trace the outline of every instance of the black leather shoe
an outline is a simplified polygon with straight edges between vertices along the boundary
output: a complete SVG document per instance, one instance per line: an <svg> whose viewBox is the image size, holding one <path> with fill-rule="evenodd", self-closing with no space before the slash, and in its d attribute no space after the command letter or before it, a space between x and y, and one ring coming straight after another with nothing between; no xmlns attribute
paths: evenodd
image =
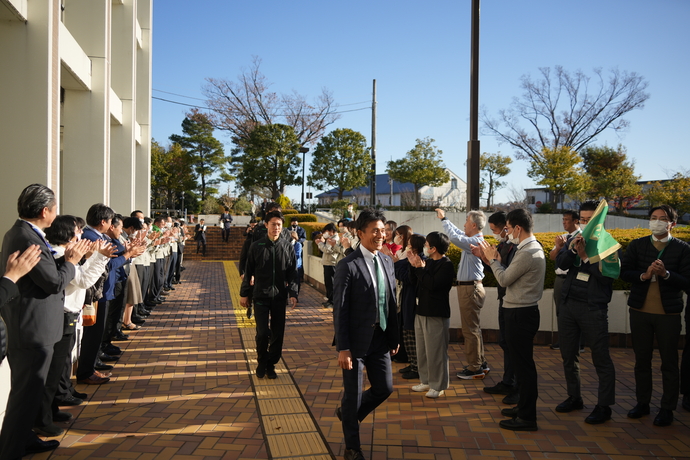
<svg viewBox="0 0 690 460"><path fill-rule="evenodd" d="M402 378L407 379L419 379L419 373L416 371L410 371L402 374Z"/></svg>
<svg viewBox="0 0 690 460"><path fill-rule="evenodd" d="M55 450L60 445L59 441L53 440L44 441L37 438L37 439L33 441L25 446L25 454L32 454L46 452L51 450Z"/></svg>
<svg viewBox="0 0 690 460"><path fill-rule="evenodd" d="M85 401L88 396L88 394L84 393L76 392L78 391L74 390L72 392L72 396L75 398L80 399Z"/></svg>
<svg viewBox="0 0 690 460"><path fill-rule="evenodd" d="M499 383L492 387L484 387L483 392L490 394L509 395L515 391L512 385L505 384L502 380Z"/></svg>
<svg viewBox="0 0 690 460"><path fill-rule="evenodd" d="M690 393L685 393L682 399L682 406L684 410L690 411Z"/></svg>
<svg viewBox="0 0 690 460"><path fill-rule="evenodd" d="M115 356L112 356L108 354L101 352L98 357L98 359L102 362L113 362L119 360L119 357Z"/></svg>
<svg viewBox="0 0 690 460"><path fill-rule="evenodd" d="M517 417L512 419L502 420L499 422L499 426L504 429L515 431L538 431L538 426L536 421L527 421Z"/></svg>
<svg viewBox="0 0 690 460"><path fill-rule="evenodd" d="M34 427L33 430L38 435L46 437L55 437L59 436L64 433L65 430L51 423L50 425L42 427Z"/></svg>
<svg viewBox="0 0 690 460"><path fill-rule="evenodd" d="M650 408L649 404L642 403L638 403L634 408L630 410L627 414L628 418L637 419L643 416L650 414Z"/></svg>
<svg viewBox="0 0 690 460"><path fill-rule="evenodd" d="M71 420L72 420L73 416L71 413L63 411L59 411L54 414L53 415L53 421L56 422L67 422Z"/></svg>
<svg viewBox="0 0 690 460"><path fill-rule="evenodd" d="M56 398L55 400L59 407L60 406L75 406L80 405L83 403L83 399L75 397L70 395L70 396L65 397L61 398Z"/></svg>
<svg viewBox="0 0 690 460"><path fill-rule="evenodd" d="M347 449L345 450L344 459L347 460L365 460L365 458L361 450Z"/></svg>
<svg viewBox="0 0 690 460"><path fill-rule="evenodd" d="M663 427L671 425L674 419L673 415L673 411L669 409L665 409L661 408L653 422L653 425Z"/></svg>
<svg viewBox="0 0 690 460"><path fill-rule="evenodd" d="M132 323L140 325L144 324L146 321L145 319L139 316L132 316Z"/></svg>
<svg viewBox="0 0 690 460"><path fill-rule="evenodd" d="M256 372L256 376L259 378L263 378L266 374L266 366L264 365L259 364L257 367Z"/></svg>
<svg viewBox="0 0 690 460"><path fill-rule="evenodd" d="M335 413L337 417L341 422L342 420L342 410L340 406L338 406L335 411Z"/></svg>
<svg viewBox="0 0 690 460"><path fill-rule="evenodd" d="M120 331L113 335L112 340L117 341L124 341L129 340L129 336Z"/></svg>
<svg viewBox="0 0 690 460"><path fill-rule="evenodd" d="M514 405L518 404L520 395L519 396L519 391L514 391L514 392L506 396L502 399L502 404Z"/></svg>
<svg viewBox="0 0 690 460"><path fill-rule="evenodd" d="M171 286L167 289L171 291L173 291L177 289L172 286Z"/></svg>
<svg viewBox="0 0 690 460"><path fill-rule="evenodd" d="M95 369L99 371L109 371L113 369L113 367L112 365L108 365L103 363L99 360L97 360L95 365L94 368Z"/></svg>
<svg viewBox="0 0 690 460"><path fill-rule="evenodd" d="M518 410L517 406L515 407L509 408L505 408L501 410L501 414L506 417L515 418L518 414Z"/></svg>
<svg viewBox="0 0 690 460"><path fill-rule="evenodd" d="M605 422L611 419L612 412L610 407L596 404L595 408L591 414L585 419L585 423L592 424L600 424Z"/></svg>
<svg viewBox="0 0 690 460"><path fill-rule="evenodd" d="M277 374L276 374L274 365L267 365L266 368L266 376L270 379L275 379L277 378Z"/></svg>
<svg viewBox="0 0 690 460"><path fill-rule="evenodd" d="M568 399L561 403L555 408L556 412L562 413L566 413L570 412L574 410L580 410L584 408L583 401L581 397L577 397L569 396Z"/></svg>
<svg viewBox="0 0 690 460"><path fill-rule="evenodd" d="M120 355L123 353L122 352L121 348L116 346L111 343L109 343L101 350L105 353L112 356L116 355Z"/></svg>

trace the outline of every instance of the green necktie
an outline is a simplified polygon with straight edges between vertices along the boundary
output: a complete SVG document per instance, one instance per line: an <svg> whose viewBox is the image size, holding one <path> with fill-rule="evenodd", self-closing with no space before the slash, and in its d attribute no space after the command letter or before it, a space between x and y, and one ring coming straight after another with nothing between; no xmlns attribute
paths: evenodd
<svg viewBox="0 0 690 460"><path fill-rule="evenodd" d="M381 329L385 331L387 324L386 293L385 280L383 272L379 263L379 258L375 254L374 259L377 280L378 300L379 318L379 322Z"/></svg>

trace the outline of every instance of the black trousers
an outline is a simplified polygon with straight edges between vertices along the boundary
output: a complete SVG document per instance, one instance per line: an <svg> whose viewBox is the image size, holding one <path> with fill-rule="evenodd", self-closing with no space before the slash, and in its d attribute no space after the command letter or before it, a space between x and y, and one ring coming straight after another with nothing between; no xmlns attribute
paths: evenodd
<svg viewBox="0 0 690 460"><path fill-rule="evenodd" d="M221 234L223 242L228 242L230 233L230 228L226 228L224 226L221 230L222 236Z"/></svg>
<svg viewBox="0 0 690 460"><path fill-rule="evenodd" d="M171 252L170 261L168 265L164 283L164 287L168 289L172 287L172 283L174 279L177 264L178 252Z"/></svg>
<svg viewBox="0 0 690 460"><path fill-rule="evenodd" d="M56 393L56 399L63 399L73 396L74 388L71 380L72 374L72 357L71 352L76 344L77 334L75 333L70 336L69 352L65 358L65 364Z"/></svg>
<svg viewBox="0 0 690 460"><path fill-rule="evenodd" d="M198 254L200 250L201 247L202 249L202 255L205 256L206 252L206 238L197 240L197 246L196 253Z"/></svg>
<svg viewBox="0 0 690 460"><path fill-rule="evenodd" d="M98 301L96 322L93 326L84 327L81 345L81 351L78 362L77 375L77 381L89 378L95 371L94 366L99 353L105 328L106 319L108 315L108 306L110 302L102 299Z"/></svg>
<svg viewBox="0 0 690 460"><path fill-rule="evenodd" d="M654 340L656 338L661 359L662 387L661 409L676 410L680 386L680 374L678 362L678 345L681 329L681 315L667 315L644 313L630 308L630 323L633 348L635 355L635 365L634 369L637 403L650 404L653 389L651 360L653 356Z"/></svg>
<svg viewBox="0 0 690 460"><path fill-rule="evenodd" d="M346 448L360 450L359 422L362 421L392 394L393 390L391 359L384 332L377 325L368 351L364 357L353 358L353 366L351 370L342 369L344 393L341 403L342 419L342 427L344 435ZM370 385L365 392L363 378L365 368Z"/></svg>
<svg viewBox="0 0 690 460"><path fill-rule="evenodd" d="M335 271L335 266L323 266L324 276L324 282L326 289L326 296L329 302L333 304L333 286Z"/></svg>
<svg viewBox="0 0 690 460"><path fill-rule="evenodd" d="M175 273L174 280L178 282L180 281L181 275L181 266L183 258L184 250L185 245L181 244L178 243L178 255L176 263Z"/></svg>
<svg viewBox="0 0 690 460"><path fill-rule="evenodd" d="M499 326L499 338L498 345L502 348L504 357L504 372L502 380L504 384L513 386L517 392L517 380L515 376L515 371L506 339L505 309L503 306L503 299L499 299L499 310L498 314Z"/></svg>
<svg viewBox="0 0 690 460"><path fill-rule="evenodd" d="M108 315L104 332L101 342L110 343L113 336L117 334L121 329L127 291L127 280L116 283L114 290L115 298L109 303L108 310Z"/></svg>
<svg viewBox="0 0 690 460"><path fill-rule="evenodd" d="M533 340L538 330L540 319L539 311L537 306L516 308L506 308L504 313L506 338L507 344L510 351L518 382L520 382L520 396L518 404L518 417L527 421L536 421L537 415L536 407L538 396L537 371L533 356Z"/></svg>
<svg viewBox="0 0 690 460"><path fill-rule="evenodd" d="M17 459L23 456L25 446L37 438L32 429L41 405L41 399L52 358L54 344L43 347L9 349L7 357L11 370L11 387L0 438L0 459Z"/></svg>
<svg viewBox="0 0 690 460"><path fill-rule="evenodd" d="M256 333L257 361L260 366L274 365L281 359L284 334L286 313L286 299L285 297L270 299L254 299L254 313L256 324Z"/></svg>
<svg viewBox="0 0 690 460"><path fill-rule="evenodd" d="M75 331L74 325L70 328L66 328L60 341L55 344L53 354L49 368L43 393L41 400L41 405L36 418L35 426L40 427L45 427L53 424L53 414L58 411L58 407L54 400L63 374L65 369L65 361L69 360L71 349L70 347Z"/></svg>

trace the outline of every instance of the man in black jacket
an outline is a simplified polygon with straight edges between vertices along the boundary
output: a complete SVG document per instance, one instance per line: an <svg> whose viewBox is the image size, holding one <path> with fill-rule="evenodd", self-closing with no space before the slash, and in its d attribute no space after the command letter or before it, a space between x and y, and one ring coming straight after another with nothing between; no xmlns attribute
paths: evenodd
<svg viewBox="0 0 690 460"><path fill-rule="evenodd" d="M615 402L615 369L609 351L608 305L611 300L613 279L602 274L599 263L590 263L585 250L585 241L580 232L566 241L557 256L557 268L567 272L562 287L558 325L560 348L567 387L568 398L556 407L557 412L565 413L584 408L581 392L579 361L580 337L582 336L591 349L593 362L599 379L598 400L593 412L585 419L585 423L594 424L603 423L611 418L611 407ZM579 218L581 225L586 226L596 210L599 202L589 200L582 203L580 207Z"/></svg>
<svg viewBox="0 0 690 460"><path fill-rule="evenodd" d="M673 421L673 411L677 406L679 391L678 345L681 328L681 315L684 305L682 295L690 282L690 248L687 243L672 237L670 233L677 220L677 212L666 204L649 209L649 225L652 235L630 241L622 261L621 278L632 284L628 301L630 309L630 323L633 346L636 361L634 370L635 376L637 405L627 414L631 418L639 418L650 413L650 404L653 386L651 361L656 337L662 363L661 367L663 391L659 412L654 421L655 426L669 426Z"/></svg>
<svg viewBox="0 0 690 460"><path fill-rule="evenodd" d="M294 249L288 240L280 237L284 220L280 211L267 212L265 217L267 236L253 243L249 248L243 281L240 291L241 305L247 309L250 293L253 297L254 305L254 314L256 318L257 378L266 376L270 379L276 379L275 365L281 358L286 312L286 302L289 294L292 309L297 305L297 286L295 282L296 260Z"/></svg>

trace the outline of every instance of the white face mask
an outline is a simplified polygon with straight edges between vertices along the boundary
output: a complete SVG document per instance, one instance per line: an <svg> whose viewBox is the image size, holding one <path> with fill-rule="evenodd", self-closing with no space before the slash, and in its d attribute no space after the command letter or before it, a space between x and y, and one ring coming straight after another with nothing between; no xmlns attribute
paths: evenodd
<svg viewBox="0 0 690 460"><path fill-rule="evenodd" d="M584 231L588 224L580 224L580 232L584 232Z"/></svg>
<svg viewBox="0 0 690 460"><path fill-rule="evenodd" d="M505 236L507 237L507 241L512 244L519 244L520 241L519 236L519 232L516 237L515 234L515 229L513 229L513 232L509 235Z"/></svg>
<svg viewBox="0 0 690 460"><path fill-rule="evenodd" d="M508 239L505 237L501 236L501 233L497 234L493 234L495 239L500 243L502 243L506 241Z"/></svg>
<svg viewBox="0 0 690 460"><path fill-rule="evenodd" d="M402 245L402 237L398 236L397 235L394 239L394 243L397 245Z"/></svg>
<svg viewBox="0 0 690 460"><path fill-rule="evenodd" d="M430 255L430 250L428 246L424 246L423 249L423 253L425 257L429 257Z"/></svg>
<svg viewBox="0 0 690 460"><path fill-rule="evenodd" d="M140 218L139 221L143 224L145 222L143 218Z"/></svg>
<svg viewBox="0 0 690 460"><path fill-rule="evenodd" d="M669 230L669 222L665 222L658 220L649 220L649 229L651 230L652 234L656 236L666 234Z"/></svg>

